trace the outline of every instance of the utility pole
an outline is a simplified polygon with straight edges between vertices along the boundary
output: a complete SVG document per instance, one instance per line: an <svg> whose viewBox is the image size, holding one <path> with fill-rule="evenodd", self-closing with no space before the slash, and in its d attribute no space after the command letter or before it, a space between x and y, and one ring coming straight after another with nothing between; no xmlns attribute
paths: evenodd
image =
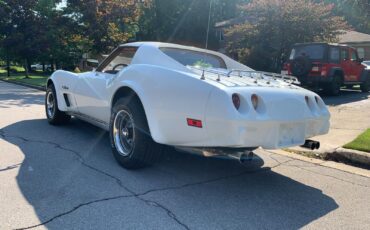
<svg viewBox="0 0 370 230"><path fill-rule="evenodd" d="M208 23L207 30L206 39L206 43L205 48L208 49L209 34L210 30L211 16L212 6L213 0L210 0L209 9Z"/></svg>

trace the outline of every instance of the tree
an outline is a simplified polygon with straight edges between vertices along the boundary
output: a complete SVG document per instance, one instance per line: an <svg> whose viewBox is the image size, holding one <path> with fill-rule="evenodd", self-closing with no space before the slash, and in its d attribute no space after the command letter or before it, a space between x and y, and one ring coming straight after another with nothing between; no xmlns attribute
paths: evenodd
<svg viewBox="0 0 370 230"><path fill-rule="evenodd" d="M35 34L37 34L38 29L36 25L38 25L38 19L36 14L34 13L33 8L37 3L37 0L4 0L0 2L2 11L3 17L2 21L0 25L0 29L3 35L0 42L3 47L6 47L6 52L9 57L10 55L16 60L24 64L26 71L26 77L28 77L28 71L31 59L39 54L36 48L37 40Z"/></svg>
<svg viewBox="0 0 370 230"><path fill-rule="evenodd" d="M92 45L91 50L97 53L109 52L110 51L119 44L126 42L135 35L135 27L140 14L140 9L137 5L139 1L134 0L130 1L104 0L68 0L66 10L65 8L65 13L75 20L77 24L83 28L82 36L87 38L90 40Z"/></svg>
<svg viewBox="0 0 370 230"><path fill-rule="evenodd" d="M38 49L40 53L36 60L43 63L50 63L57 66L57 68L61 68L61 67L73 70L81 58L83 53L90 49L91 45L89 39L83 36L82 35L83 27L69 15L65 13L62 9L57 9L55 4L59 1L51 0L39 0L35 8L35 10L40 19L40 25L38 39Z"/></svg>
<svg viewBox="0 0 370 230"><path fill-rule="evenodd" d="M335 4L334 13L334 14L343 16L348 22L352 28L353 28L357 31L370 34L370 1L368 0L326 0L326 2L330 3Z"/></svg>
<svg viewBox="0 0 370 230"><path fill-rule="evenodd" d="M281 61L282 57L286 57L291 47L295 43L304 42L327 41L336 41L337 37L343 29L348 27L343 17L333 16L332 12L334 5L332 4L316 3L308 0L255 0L250 3L241 6L242 14L246 18L244 22L232 27L227 30L226 37L229 41L227 45L227 52L253 68L261 70L265 70L278 71L281 65Z"/></svg>
<svg viewBox="0 0 370 230"><path fill-rule="evenodd" d="M167 42L172 42L193 45L201 47L204 47L206 42L209 12L211 12L210 30L209 37L211 48L217 49L217 38L214 29L214 24L218 22L236 17L238 14L237 4L249 2L249 0L203 0L199 1L189 0L152 0L144 4L142 8L143 13L140 19L140 38L143 40L153 40ZM212 3L211 9L210 7L210 3Z"/></svg>

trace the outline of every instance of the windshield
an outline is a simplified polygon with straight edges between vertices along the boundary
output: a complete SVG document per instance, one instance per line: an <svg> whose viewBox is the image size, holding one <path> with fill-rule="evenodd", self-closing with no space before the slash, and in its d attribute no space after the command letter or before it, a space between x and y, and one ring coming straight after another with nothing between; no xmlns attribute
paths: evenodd
<svg viewBox="0 0 370 230"><path fill-rule="evenodd" d="M185 66L190 66L208 68L217 68L226 69L226 65L223 59L215 55L210 54L208 53L195 51L191 50L175 48L161 48L161 51L178 62Z"/></svg>
<svg viewBox="0 0 370 230"><path fill-rule="evenodd" d="M307 45L303 46L297 46L293 48L289 59L292 60L300 56L306 56L310 59L317 60L323 59L324 58L324 54L325 48L323 45Z"/></svg>
<svg viewBox="0 0 370 230"><path fill-rule="evenodd" d="M370 61L364 61L363 64L368 65L370 65Z"/></svg>

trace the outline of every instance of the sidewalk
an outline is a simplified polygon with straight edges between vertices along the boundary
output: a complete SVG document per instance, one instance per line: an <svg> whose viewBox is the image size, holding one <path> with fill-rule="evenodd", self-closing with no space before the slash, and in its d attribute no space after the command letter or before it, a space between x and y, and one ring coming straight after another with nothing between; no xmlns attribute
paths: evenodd
<svg viewBox="0 0 370 230"><path fill-rule="evenodd" d="M341 97L332 97L324 98L324 100L329 107L331 115L331 124L329 133L325 135L316 137L312 139L320 142L321 146L319 150L311 151L318 154L329 153L335 153L339 148L339 152L343 152L342 146L350 142L370 127L370 94L361 93L357 91L348 91L343 91ZM293 150L308 152L310 150L296 146Z"/></svg>

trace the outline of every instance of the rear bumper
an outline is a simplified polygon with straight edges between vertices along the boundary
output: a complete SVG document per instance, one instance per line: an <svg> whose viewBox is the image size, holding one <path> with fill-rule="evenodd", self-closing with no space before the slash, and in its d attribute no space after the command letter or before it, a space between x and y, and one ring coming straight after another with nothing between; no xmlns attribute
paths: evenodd
<svg viewBox="0 0 370 230"><path fill-rule="evenodd" d="M296 146L304 144L305 140L314 136L325 134L328 132L330 124L329 121L329 117L319 117L321 118L309 119L305 119L297 121L232 121L218 122L217 126L212 127L213 132L209 134L209 140L212 140L207 147L226 147L241 148L262 147L266 149L277 149L287 147Z"/></svg>
<svg viewBox="0 0 370 230"><path fill-rule="evenodd" d="M313 76L307 75L309 76L299 77L298 78L298 79L301 83L301 85L312 85L321 84L330 83L332 81L332 77L328 76Z"/></svg>

